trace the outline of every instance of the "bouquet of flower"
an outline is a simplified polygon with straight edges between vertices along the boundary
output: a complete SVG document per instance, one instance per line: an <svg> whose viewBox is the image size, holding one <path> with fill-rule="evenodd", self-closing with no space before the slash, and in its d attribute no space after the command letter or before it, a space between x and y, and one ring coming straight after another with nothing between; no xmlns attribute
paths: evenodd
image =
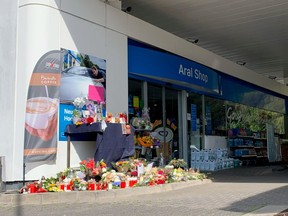
<svg viewBox="0 0 288 216"><path fill-rule="evenodd" d="M105 173L107 170L107 166L103 159L102 160L96 163L96 167L98 167L100 169L101 173Z"/></svg>
<svg viewBox="0 0 288 216"><path fill-rule="evenodd" d="M72 187L73 185L73 190L77 190L82 191L86 190L87 188L88 183L82 179L78 178L73 178L71 181Z"/></svg>
<svg viewBox="0 0 288 216"><path fill-rule="evenodd" d="M146 136L139 137L138 136L137 141L141 146L149 148L150 147L154 145L154 141L150 135Z"/></svg>
<svg viewBox="0 0 288 216"><path fill-rule="evenodd" d="M69 171L68 167L66 170L65 168L65 170L60 172L56 174L57 178L60 182L64 180L68 175Z"/></svg>
<svg viewBox="0 0 288 216"><path fill-rule="evenodd" d="M73 104L76 108L80 109L84 108L83 107L86 103L87 99L84 97L78 97L74 99Z"/></svg>
<svg viewBox="0 0 288 216"><path fill-rule="evenodd" d="M112 163L113 167L119 172L126 173L131 169L131 165L130 161L119 161L115 163Z"/></svg>
<svg viewBox="0 0 288 216"><path fill-rule="evenodd" d="M73 113L74 118L75 117L81 118L82 114L80 110L74 109L72 115Z"/></svg>
<svg viewBox="0 0 288 216"><path fill-rule="evenodd" d="M190 180L194 180L201 179L199 180L207 179L207 175L204 173L200 173L199 171L195 171L195 170L190 168L187 173L187 179Z"/></svg>
<svg viewBox="0 0 288 216"><path fill-rule="evenodd" d="M110 170L112 171L107 172L102 175L102 181L105 183L111 183L115 181L117 177L118 180L118 178L115 170Z"/></svg>
<svg viewBox="0 0 288 216"><path fill-rule="evenodd" d="M59 183L57 178L52 177L50 178L46 178L44 182L43 183L42 187L48 191L51 192L56 192L60 191L60 190L58 186Z"/></svg>
<svg viewBox="0 0 288 216"><path fill-rule="evenodd" d="M84 160L80 162L80 171L85 174L87 180L89 180L89 176L91 178L95 178L96 181L98 181L101 179L101 175L106 172L107 172L107 166L104 160L99 161L95 162L94 159L89 159L88 161Z"/></svg>
<svg viewBox="0 0 288 216"><path fill-rule="evenodd" d="M87 177L95 177L95 176L100 174L100 172L99 168L95 166L95 162L94 159L91 159L87 161L85 160L81 161L80 164L80 171L84 173L86 176Z"/></svg>
<svg viewBox="0 0 288 216"><path fill-rule="evenodd" d="M168 165L172 165L174 168L185 168L183 169L187 168L187 163L182 159L177 159L175 158L171 160L168 164Z"/></svg>

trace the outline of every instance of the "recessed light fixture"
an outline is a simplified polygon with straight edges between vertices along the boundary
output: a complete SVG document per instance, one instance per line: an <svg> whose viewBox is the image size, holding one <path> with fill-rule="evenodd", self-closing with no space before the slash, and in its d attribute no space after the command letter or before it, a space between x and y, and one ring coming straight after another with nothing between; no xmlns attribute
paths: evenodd
<svg viewBox="0 0 288 216"><path fill-rule="evenodd" d="M237 64L242 66L246 65L246 62L244 61L236 61Z"/></svg>

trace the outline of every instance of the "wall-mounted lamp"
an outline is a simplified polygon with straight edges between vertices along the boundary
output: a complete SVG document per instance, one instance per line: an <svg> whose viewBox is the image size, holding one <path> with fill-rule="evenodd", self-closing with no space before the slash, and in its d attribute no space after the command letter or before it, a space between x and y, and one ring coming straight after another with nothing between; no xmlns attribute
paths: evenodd
<svg viewBox="0 0 288 216"><path fill-rule="evenodd" d="M246 62L244 61L236 61L237 64L242 66L246 65Z"/></svg>
<svg viewBox="0 0 288 216"><path fill-rule="evenodd" d="M129 7L122 9L122 11L128 13L132 11L132 7L131 6L127 6Z"/></svg>
<svg viewBox="0 0 288 216"><path fill-rule="evenodd" d="M187 38L186 40L194 44L197 44L199 41L199 39Z"/></svg>
<svg viewBox="0 0 288 216"><path fill-rule="evenodd" d="M270 75L267 77L273 80L274 80L278 77Z"/></svg>

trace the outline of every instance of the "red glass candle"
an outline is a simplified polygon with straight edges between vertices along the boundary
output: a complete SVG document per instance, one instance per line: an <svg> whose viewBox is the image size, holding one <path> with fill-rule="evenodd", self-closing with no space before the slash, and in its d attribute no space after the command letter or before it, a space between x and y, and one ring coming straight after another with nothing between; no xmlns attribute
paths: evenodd
<svg viewBox="0 0 288 216"><path fill-rule="evenodd" d="M89 183L88 186L88 190L93 190L91 191L95 190L95 183Z"/></svg>
<svg viewBox="0 0 288 216"><path fill-rule="evenodd" d="M35 185L34 184L30 184L29 187L29 192L32 193L36 193L37 189Z"/></svg>
<svg viewBox="0 0 288 216"><path fill-rule="evenodd" d="M97 183L96 186L96 190L101 190L101 183Z"/></svg>
<svg viewBox="0 0 288 216"><path fill-rule="evenodd" d="M126 183L127 182L123 181L120 183L120 188L125 188L126 187Z"/></svg>
<svg viewBox="0 0 288 216"><path fill-rule="evenodd" d="M69 183L66 187L66 190L71 190L71 185Z"/></svg>
<svg viewBox="0 0 288 216"><path fill-rule="evenodd" d="M64 191L64 186L65 188L64 184L60 184L60 189Z"/></svg>
<svg viewBox="0 0 288 216"><path fill-rule="evenodd" d="M102 188L103 190L107 190L108 184L109 183L103 183Z"/></svg>

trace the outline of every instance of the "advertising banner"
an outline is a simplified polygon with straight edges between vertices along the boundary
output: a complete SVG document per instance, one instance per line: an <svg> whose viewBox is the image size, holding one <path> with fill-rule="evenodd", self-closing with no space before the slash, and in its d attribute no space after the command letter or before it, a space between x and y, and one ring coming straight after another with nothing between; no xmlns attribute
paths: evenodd
<svg viewBox="0 0 288 216"><path fill-rule="evenodd" d="M59 97L60 101L59 116L59 141L66 141L65 130L68 125L74 123L74 118L77 117L82 124L84 110L89 110L89 113L96 112L95 105L102 103L102 105L106 104L106 60L94 56L63 48L62 47L63 59L61 71L61 83ZM82 141L95 140L95 136L81 136L80 134L70 139L77 141ZM77 107L75 101L82 101L85 102ZM76 111L80 111L80 117L75 116ZM88 104L92 106L87 107Z"/></svg>
<svg viewBox="0 0 288 216"><path fill-rule="evenodd" d="M48 52L41 57L34 68L30 81L26 105L25 125L24 146L24 163L55 160L57 149L57 134L58 118L59 94L62 65L62 52L58 50L54 50L49 52Z"/></svg>

